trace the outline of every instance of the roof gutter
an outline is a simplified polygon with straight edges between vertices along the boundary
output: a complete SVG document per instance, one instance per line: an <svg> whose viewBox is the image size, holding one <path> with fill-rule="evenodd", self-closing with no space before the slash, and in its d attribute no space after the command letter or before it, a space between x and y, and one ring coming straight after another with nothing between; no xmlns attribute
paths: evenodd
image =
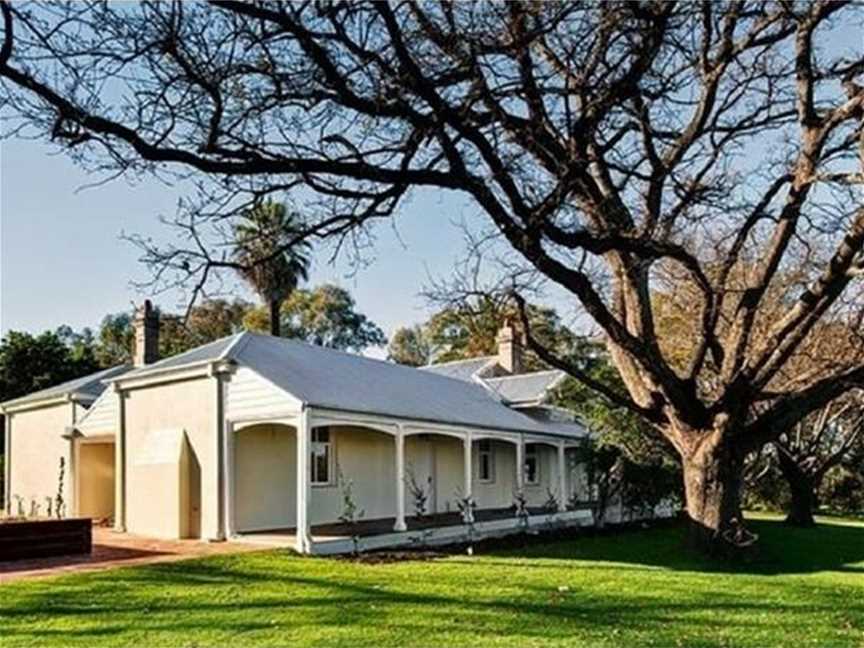
<svg viewBox="0 0 864 648"><path fill-rule="evenodd" d="M15 399L0 404L0 411L4 414L10 414L57 405L68 403L79 403L85 405L90 404L97 399L93 395L81 392L73 392L62 394L29 400Z"/></svg>
<svg viewBox="0 0 864 648"><path fill-rule="evenodd" d="M215 373L232 370L236 365L233 361L218 358L214 360L206 360L167 368L151 370L138 375L126 375L104 381L103 382L117 390L129 389L211 376Z"/></svg>

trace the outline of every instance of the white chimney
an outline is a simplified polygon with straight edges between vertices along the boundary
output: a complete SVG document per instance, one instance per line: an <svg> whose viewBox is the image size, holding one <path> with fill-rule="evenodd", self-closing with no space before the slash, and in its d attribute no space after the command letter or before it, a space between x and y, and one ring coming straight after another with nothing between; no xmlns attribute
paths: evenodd
<svg viewBox="0 0 864 648"><path fill-rule="evenodd" d="M517 374L522 373L523 368L522 359L522 342L516 330L508 318L499 330L497 335L498 353L498 364L510 374Z"/></svg>
<svg viewBox="0 0 864 648"><path fill-rule="evenodd" d="M156 362L159 358L159 314L153 307L150 300L145 300L143 306L136 309L133 322L135 336L133 357L134 365L138 367Z"/></svg>

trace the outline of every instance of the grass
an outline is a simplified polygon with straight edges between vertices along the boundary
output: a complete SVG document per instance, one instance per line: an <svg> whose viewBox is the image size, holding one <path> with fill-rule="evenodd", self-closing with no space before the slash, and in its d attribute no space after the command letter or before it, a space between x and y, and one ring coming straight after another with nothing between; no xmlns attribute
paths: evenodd
<svg viewBox="0 0 864 648"><path fill-rule="evenodd" d="M371 565L340 560L297 557L285 552L271 551L11 583L0 587L0 645L99 645L196 646L212 645L369 646L394 645L431 646L661 645L713 646L824 645L864 646L864 523L824 519L817 528L797 531L764 516L753 523L764 544L758 561L735 569L706 563L682 550L680 528L655 529L539 545L473 557L457 556L432 561Z"/></svg>

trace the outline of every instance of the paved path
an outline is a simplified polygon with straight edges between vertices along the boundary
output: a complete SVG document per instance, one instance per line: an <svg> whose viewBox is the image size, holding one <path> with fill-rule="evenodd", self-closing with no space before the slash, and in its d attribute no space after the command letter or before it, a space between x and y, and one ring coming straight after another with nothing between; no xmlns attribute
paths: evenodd
<svg viewBox="0 0 864 648"><path fill-rule="evenodd" d="M261 550L261 546L232 542L209 543L198 540L159 540L116 533L110 529L93 528L93 552L89 555L59 557L17 561L0 561L0 584L14 581L74 572L90 572L123 566L175 561L196 557L248 551Z"/></svg>

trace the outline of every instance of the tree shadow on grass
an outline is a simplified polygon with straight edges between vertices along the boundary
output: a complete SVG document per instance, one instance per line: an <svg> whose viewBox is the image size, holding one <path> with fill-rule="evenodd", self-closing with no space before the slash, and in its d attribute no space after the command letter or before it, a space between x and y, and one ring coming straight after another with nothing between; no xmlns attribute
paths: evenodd
<svg viewBox="0 0 864 648"><path fill-rule="evenodd" d="M768 611L788 627L798 624L798 614L822 616L834 613L843 605L848 614L864 615L864 602L844 601L842 593L813 600L766 601L717 588L658 598L655 593L594 590L588 586L561 594L546 581L527 579L517 591L435 589L440 582L407 586L392 575L382 582L375 579L378 568L363 567L339 579L329 573L303 574L311 560L284 557L298 564L273 571L257 567L249 570L242 561L205 559L126 570L112 578L104 573L82 581L67 580L69 592L40 586L15 602L0 603L0 615L5 619L4 636L23 640L50 637L118 641L125 635L172 637L188 642L213 631L227 637L259 633L274 637L274 623L295 633L342 632L347 625L380 633L383 620L394 636L409 632L431 643L451 629L464 632L475 621L487 631L512 638L514 645L531 638L572 639L574 626L587 635L610 632L639 633L662 631L686 617L704 633L724 629L734 617L737 628L763 625ZM439 578L465 581L463 564L442 564ZM56 629L34 621L34 617L63 620ZM524 566L522 562L510 561L512 570ZM483 561L476 561L475 568L483 570ZM112 588L122 581L122 592ZM160 592L174 592L162 598Z"/></svg>
<svg viewBox="0 0 864 648"><path fill-rule="evenodd" d="M685 523L657 528L623 531L553 542L527 544L524 548L489 552L489 556L589 561L619 563L641 567L653 567L684 571L727 573L741 573L761 575L802 574L826 571L864 573L864 525L821 523L811 528L796 528L777 520L749 520L748 527L760 536L758 548L753 556L741 562L708 559L687 547ZM585 569L584 562L574 563L573 568Z"/></svg>

